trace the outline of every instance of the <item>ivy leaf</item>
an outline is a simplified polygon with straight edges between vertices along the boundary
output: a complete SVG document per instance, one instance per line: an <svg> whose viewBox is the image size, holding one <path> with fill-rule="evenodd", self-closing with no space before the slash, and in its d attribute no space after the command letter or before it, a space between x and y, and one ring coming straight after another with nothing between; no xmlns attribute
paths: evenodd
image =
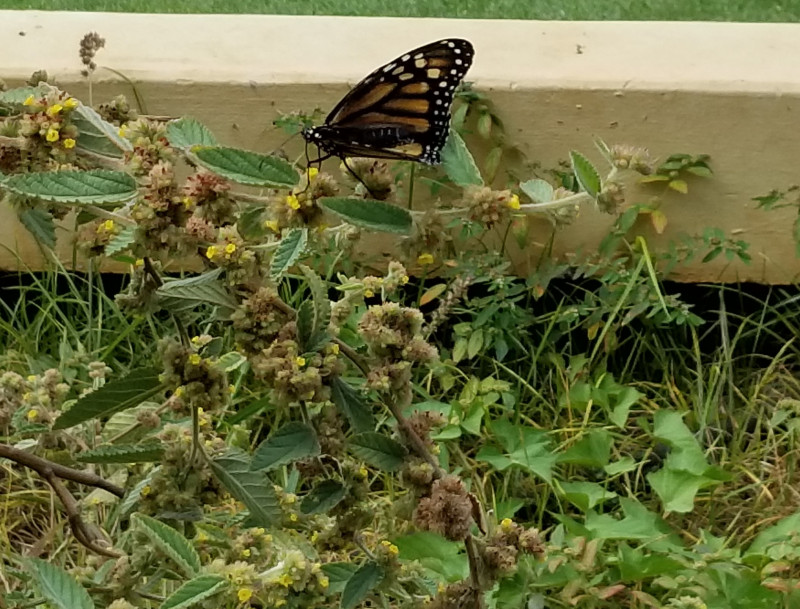
<svg viewBox="0 0 800 609"><path fill-rule="evenodd" d="M28 560L28 567L42 595L57 609L94 609L94 603L86 590L74 578L59 567L41 559L32 558Z"/></svg>
<svg viewBox="0 0 800 609"><path fill-rule="evenodd" d="M248 521L249 526L269 527L274 522L280 519L282 513L277 496L271 482L263 472L252 471L249 456L240 450L230 448L227 453L212 460L211 467L218 479L234 498L244 503L250 513Z"/></svg>
<svg viewBox="0 0 800 609"><path fill-rule="evenodd" d="M448 177L457 185L463 187L474 185L480 186L484 183L474 159L463 140L456 130L451 129L446 142L441 152L442 165Z"/></svg>
<svg viewBox="0 0 800 609"><path fill-rule="evenodd" d="M54 219L51 213L41 208L29 208L19 212L19 218L21 222L34 237L38 242L47 247L52 249L55 245L56 240Z"/></svg>
<svg viewBox="0 0 800 609"><path fill-rule="evenodd" d="M185 583L171 595L160 605L160 609L184 609L193 606L210 597L216 594L229 585L227 579L218 575L201 575Z"/></svg>
<svg viewBox="0 0 800 609"><path fill-rule="evenodd" d="M367 229L376 231L407 235L411 232L412 224L412 216L407 210L385 202L373 200L368 200L352 197L326 197L319 200L323 207L340 217L348 223Z"/></svg>
<svg viewBox="0 0 800 609"><path fill-rule="evenodd" d="M337 505L346 495L346 488L341 482L334 480L324 480L315 486L304 498L301 505L301 511L305 514L314 514L327 512Z"/></svg>
<svg viewBox="0 0 800 609"><path fill-rule="evenodd" d="M360 432L364 432L374 430L376 425L375 419L368 405L360 393L344 380L339 377L335 377L332 383L332 400L339 410L348 420L355 431Z"/></svg>
<svg viewBox="0 0 800 609"><path fill-rule="evenodd" d="M370 464L385 471L394 471L402 466L407 450L398 442L377 432L366 432L355 435L349 443L349 449L358 457Z"/></svg>
<svg viewBox="0 0 800 609"><path fill-rule="evenodd" d="M369 561L357 570L347 582L342 593L341 601L340 605L341 609L352 609L362 602L376 586L380 584L384 577L385 573L382 567L373 561Z"/></svg>
<svg viewBox="0 0 800 609"><path fill-rule="evenodd" d="M54 430L66 429L90 419L107 416L137 405L163 391L165 387L160 380L158 371L150 368L135 369L123 378L110 381L95 391L77 400L69 410L64 411L56 420L52 428Z"/></svg>
<svg viewBox="0 0 800 609"><path fill-rule="evenodd" d="M301 257L305 250L308 238L308 232L307 228L291 228L284 233L272 258L270 264L270 277L274 280L278 279Z"/></svg>
<svg viewBox="0 0 800 609"><path fill-rule="evenodd" d="M3 180L3 188L18 195L50 202L68 204L88 204L119 203L133 199L138 193L136 181L132 176L124 172L98 169L84 171L72 170L63 170L48 172L35 172L10 175Z"/></svg>
<svg viewBox="0 0 800 609"><path fill-rule="evenodd" d="M168 525L147 515L137 513L132 516L131 520L159 551L168 556L180 569L183 574L189 577L196 575L201 567L200 557L189 540L176 530Z"/></svg>
<svg viewBox="0 0 800 609"><path fill-rule="evenodd" d="M200 165L220 176L240 184L276 188L291 188L299 183L299 175L292 165L279 157L261 154L249 151L234 148L215 146L193 146L190 151Z"/></svg>
<svg viewBox="0 0 800 609"><path fill-rule="evenodd" d="M275 468L290 462L319 454L320 448L315 432L310 426L293 420L271 434L269 438L261 443L254 452L251 467L253 471Z"/></svg>
<svg viewBox="0 0 800 609"><path fill-rule="evenodd" d="M204 125L196 119L191 117L184 117L169 122L166 129L167 138L171 146L176 148L187 149L195 145L204 146L217 146L217 141L212 132Z"/></svg>

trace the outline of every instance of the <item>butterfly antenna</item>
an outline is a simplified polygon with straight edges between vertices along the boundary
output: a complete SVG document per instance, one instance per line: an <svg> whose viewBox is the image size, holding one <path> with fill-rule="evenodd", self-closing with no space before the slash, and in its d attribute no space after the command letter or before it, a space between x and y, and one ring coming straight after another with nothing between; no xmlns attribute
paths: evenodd
<svg viewBox="0 0 800 609"><path fill-rule="evenodd" d="M292 135L291 135L285 140L277 147L272 150L272 151L268 154L273 155L282 150L285 145L298 135L299 134L294 134ZM307 147L307 142L306 145Z"/></svg>
<svg viewBox="0 0 800 609"><path fill-rule="evenodd" d="M342 161L346 168L353 177L364 186L367 191L372 197L374 199L379 199L376 195L369 187L360 176L358 176L352 168L348 165L346 157L340 157Z"/></svg>

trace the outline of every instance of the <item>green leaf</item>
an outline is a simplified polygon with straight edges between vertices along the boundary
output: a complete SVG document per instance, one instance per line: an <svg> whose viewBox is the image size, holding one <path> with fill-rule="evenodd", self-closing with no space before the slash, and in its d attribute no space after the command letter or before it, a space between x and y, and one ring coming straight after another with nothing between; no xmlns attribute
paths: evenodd
<svg viewBox="0 0 800 609"><path fill-rule="evenodd" d="M71 116L72 121L79 131L79 135L76 143L77 149L99 155L116 159L121 159L125 153L133 150L132 143L119 135L119 128L105 120L90 106L80 104L73 112Z"/></svg>
<svg viewBox="0 0 800 609"><path fill-rule="evenodd" d="M28 560L28 569L36 582L41 593L53 607L60 609L94 609L94 603L86 590L71 576L59 567L41 559L32 558Z"/></svg>
<svg viewBox="0 0 800 609"><path fill-rule="evenodd" d="M600 191L602 186L599 174L590 161L577 151L570 151L570 159L573 171L578 182L582 189L588 193L591 197L596 197Z"/></svg>
<svg viewBox="0 0 800 609"><path fill-rule="evenodd" d="M411 232L412 224L412 218L410 213L404 209L382 201L368 200L351 197L326 197L319 200L323 207L334 213L350 224L371 230L407 235Z"/></svg>
<svg viewBox="0 0 800 609"><path fill-rule="evenodd" d="M195 145L202 146L217 146L218 142L210 130L196 119L191 117L184 117L169 122L166 129L167 138L171 146L176 148L187 149Z"/></svg>
<svg viewBox="0 0 800 609"><path fill-rule="evenodd" d="M417 561L426 569L438 575L446 581L453 582L465 579L469 573L468 561L463 549L463 543L450 541L435 533L429 532L417 532L394 539L393 543L398 547L400 560Z"/></svg>
<svg viewBox="0 0 800 609"><path fill-rule="evenodd" d="M172 594L160 605L160 609L184 609L195 605L221 591L229 585L228 581L224 577L217 575L201 575L185 583Z"/></svg>
<svg viewBox="0 0 800 609"><path fill-rule="evenodd" d="M483 330L479 328L473 332L470 336L467 347L467 356L470 360L480 353L483 347L484 341L484 337Z"/></svg>
<svg viewBox="0 0 800 609"><path fill-rule="evenodd" d="M0 104L4 104L18 106L22 106L27 98L31 96L38 98L42 97L46 92L45 88L37 86L33 87L28 86L15 88L4 91L0 91Z"/></svg>
<svg viewBox="0 0 800 609"><path fill-rule="evenodd" d="M341 413L345 415L353 429L357 432L365 432L375 430L376 422L370 408L360 393L340 377L335 377L332 382L331 390L332 392L332 400Z"/></svg>
<svg viewBox="0 0 800 609"><path fill-rule="evenodd" d="M631 387L625 387L623 390L614 396L614 406L612 411L609 415L609 420L621 429L625 429L630 410L643 396L641 392Z"/></svg>
<svg viewBox="0 0 800 609"><path fill-rule="evenodd" d="M587 513L585 526L594 536L603 539L636 539L643 540L657 538L662 538L671 533L669 526L656 514L650 511L640 503L632 499L621 497L619 502L624 514L624 518L618 518L611 514L597 514L591 511Z"/></svg>
<svg viewBox="0 0 800 609"><path fill-rule="evenodd" d="M160 466L156 466L148 472L149 473L131 489L126 494L120 504L120 517L125 518L133 511L141 497L142 491L145 487L150 485L154 476L159 472L161 468Z"/></svg>
<svg viewBox="0 0 800 609"><path fill-rule="evenodd" d="M337 505L346 495L346 488L341 482L334 480L324 480L315 486L310 493L308 493L302 501L301 508L302 513L307 514L323 513L327 512Z"/></svg>
<svg viewBox="0 0 800 609"><path fill-rule="evenodd" d="M615 462L607 465L603 468L606 473L611 476L632 471L637 468L637 462L632 457L626 456Z"/></svg>
<svg viewBox="0 0 800 609"><path fill-rule="evenodd" d="M766 554L771 546L778 546L778 554L785 547L788 555L795 553L797 546L792 540L800 529L800 510L793 514L781 519L774 524L762 530L748 548L746 554ZM784 556L774 557L779 560Z"/></svg>
<svg viewBox="0 0 800 609"><path fill-rule="evenodd" d="M547 181L540 179L533 179L520 184L520 189L535 203L541 203L553 201L554 189Z"/></svg>
<svg viewBox="0 0 800 609"><path fill-rule="evenodd" d="M199 275L185 278L167 281L157 291L157 295L168 301L161 304L168 308L172 308L169 304L169 300L179 300L195 305L207 304L225 309L234 309L238 306L237 302L222 283L218 279L223 269L216 269Z"/></svg>
<svg viewBox="0 0 800 609"><path fill-rule="evenodd" d="M362 602L376 586L380 584L385 575L383 568L375 562L369 561L357 570L348 581L343 590L340 605L341 609L352 609Z"/></svg>
<svg viewBox="0 0 800 609"><path fill-rule="evenodd" d="M187 577L192 577L197 574L201 567L200 557L190 541L177 531L168 525L147 515L136 513L130 518L136 527L146 536L156 548L171 559Z"/></svg>
<svg viewBox="0 0 800 609"><path fill-rule="evenodd" d="M309 306L301 307L302 311L298 310L298 339L303 352L313 352L325 345L328 341L328 327L330 323L331 311L330 301L328 297L326 285L314 271L308 267L301 264L300 268L307 280L312 294L312 301L307 301Z"/></svg>
<svg viewBox="0 0 800 609"><path fill-rule="evenodd" d="M3 188L19 195L51 202L69 204L82 204L119 203L133 199L138 193L136 181L132 176L124 172L98 169L84 171L74 170L63 170L48 172L36 172L10 175L3 182Z"/></svg>
<svg viewBox="0 0 800 609"><path fill-rule="evenodd" d="M653 434L657 438L669 444L674 450L674 454L670 455L673 469L683 469L701 476L707 468L705 456L696 438L683 421L681 414L675 411L665 410L655 412Z"/></svg>
<svg viewBox="0 0 800 609"><path fill-rule="evenodd" d="M591 467L603 467L608 464L610 459L611 447L613 440L610 433L603 429L594 429L585 434L578 442L571 447L559 458L559 462Z"/></svg>
<svg viewBox="0 0 800 609"><path fill-rule="evenodd" d="M580 482L565 482L559 483L563 491L565 498L585 513L602 503L617 496L615 492L607 490L599 484L592 482L578 481Z"/></svg>
<svg viewBox="0 0 800 609"><path fill-rule="evenodd" d="M277 188L291 188L299 183L299 175L292 165L279 157L261 154L249 151L227 147L211 146L195 146L190 151L200 165L217 174L240 184Z"/></svg>
<svg viewBox="0 0 800 609"><path fill-rule="evenodd" d="M307 244L308 232L307 228L291 228L285 231L273 256L270 263L270 276L273 280L277 280L301 257L305 250Z"/></svg>
<svg viewBox="0 0 800 609"><path fill-rule="evenodd" d="M457 131L451 129L446 142L441 152L442 165L448 177L457 185L463 187L474 185L480 186L484 184L478 168L464 141Z"/></svg>
<svg viewBox="0 0 800 609"><path fill-rule="evenodd" d="M98 389L77 400L70 409L62 413L55 422L52 429L56 430L65 429L94 418L106 416L133 407L163 391L165 387L160 380L158 371L150 368L135 369L123 378L110 381Z"/></svg>
<svg viewBox="0 0 800 609"><path fill-rule="evenodd" d="M140 444L130 444L106 445L76 453L77 461L87 463L142 463L159 461L163 455L164 448L160 441L150 441Z"/></svg>
<svg viewBox="0 0 800 609"><path fill-rule="evenodd" d="M349 449L359 458L376 467L385 471L395 471L402 465L406 454L406 449L398 442L377 432L366 432L355 435L349 442Z"/></svg>
<svg viewBox="0 0 800 609"><path fill-rule="evenodd" d="M647 480L662 502L665 512L689 513L693 510L695 496L709 481L703 477L686 470L665 467L655 473L651 473L646 476Z"/></svg>
<svg viewBox="0 0 800 609"><path fill-rule="evenodd" d="M231 351L221 356L216 360L215 365L220 369L227 373L234 371L238 369L248 362L247 358L240 353L235 351Z"/></svg>
<svg viewBox="0 0 800 609"><path fill-rule="evenodd" d="M357 570L357 566L351 562L332 562L323 564L321 568L329 580L328 592L331 594L337 594L343 591L347 582Z"/></svg>
<svg viewBox="0 0 800 609"><path fill-rule="evenodd" d="M310 426L296 421L288 423L270 435L270 437L261 443L254 452L251 467L253 471L268 469L272 469L297 460L318 455L321 450L314 431Z"/></svg>
<svg viewBox="0 0 800 609"><path fill-rule="evenodd" d="M109 242L105 247L104 254L109 257L115 256L121 253L134 243L136 238L137 227L133 225L125 225Z"/></svg>
<svg viewBox="0 0 800 609"><path fill-rule="evenodd" d="M227 453L212 460L211 466L216 476L234 498L244 503L250 512L249 522L251 526L268 527L281 518L282 513L277 496L271 482L263 472L251 471L249 456L243 452L236 449L229 449Z"/></svg>
<svg viewBox="0 0 800 609"><path fill-rule="evenodd" d="M21 222L39 243L49 248L53 248L56 242L55 229L55 223L51 213L41 208L28 208L19 212L19 218Z"/></svg>

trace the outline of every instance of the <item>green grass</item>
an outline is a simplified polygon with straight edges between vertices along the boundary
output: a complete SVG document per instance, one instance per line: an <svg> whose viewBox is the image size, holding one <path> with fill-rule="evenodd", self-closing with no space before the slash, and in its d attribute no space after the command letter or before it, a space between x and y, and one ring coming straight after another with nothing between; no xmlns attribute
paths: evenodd
<svg viewBox="0 0 800 609"><path fill-rule="evenodd" d="M484 0L377 0L234 0L227 2L212 0L173 2L166 3L153 0L51 0L34 2L28 1L0 0L0 9L22 9L179 13L237 13L319 15L350 15L373 16L565 20L691 20L757 22L800 22L800 0L789 0L785 2L732 0L568 0L560 3L550 0L498 0L491 2Z"/></svg>

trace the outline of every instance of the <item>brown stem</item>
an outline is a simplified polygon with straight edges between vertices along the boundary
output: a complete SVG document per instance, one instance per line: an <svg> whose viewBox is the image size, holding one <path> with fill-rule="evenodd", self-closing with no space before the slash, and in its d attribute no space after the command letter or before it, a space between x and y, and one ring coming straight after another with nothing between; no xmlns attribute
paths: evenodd
<svg viewBox="0 0 800 609"><path fill-rule="evenodd" d="M434 471L434 477L438 479L444 476L447 473L441 468L437 459L429 450L424 442L409 423L394 400L390 398L386 402L387 406L396 420L403 434L406 438L414 452L432 466Z"/></svg>
<svg viewBox="0 0 800 609"><path fill-rule="evenodd" d="M122 554L99 545L95 543L102 538L95 534L81 518L79 503L60 480L64 479L103 489L121 498L125 493L124 489L113 484L93 473L75 469L55 463L51 461L5 444L0 444L0 457L6 458L35 471L50 485L63 504L70 526L77 541L95 553L114 558L122 557Z"/></svg>
<svg viewBox="0 0 800 609"><path fill-rule="evenodd" d="M483 605L482 585L480 579L480 560L478 553L475 538L469 532L464 540L469 563L471 587L474 597L472 606L476 609L481 609Z"/></svg>

